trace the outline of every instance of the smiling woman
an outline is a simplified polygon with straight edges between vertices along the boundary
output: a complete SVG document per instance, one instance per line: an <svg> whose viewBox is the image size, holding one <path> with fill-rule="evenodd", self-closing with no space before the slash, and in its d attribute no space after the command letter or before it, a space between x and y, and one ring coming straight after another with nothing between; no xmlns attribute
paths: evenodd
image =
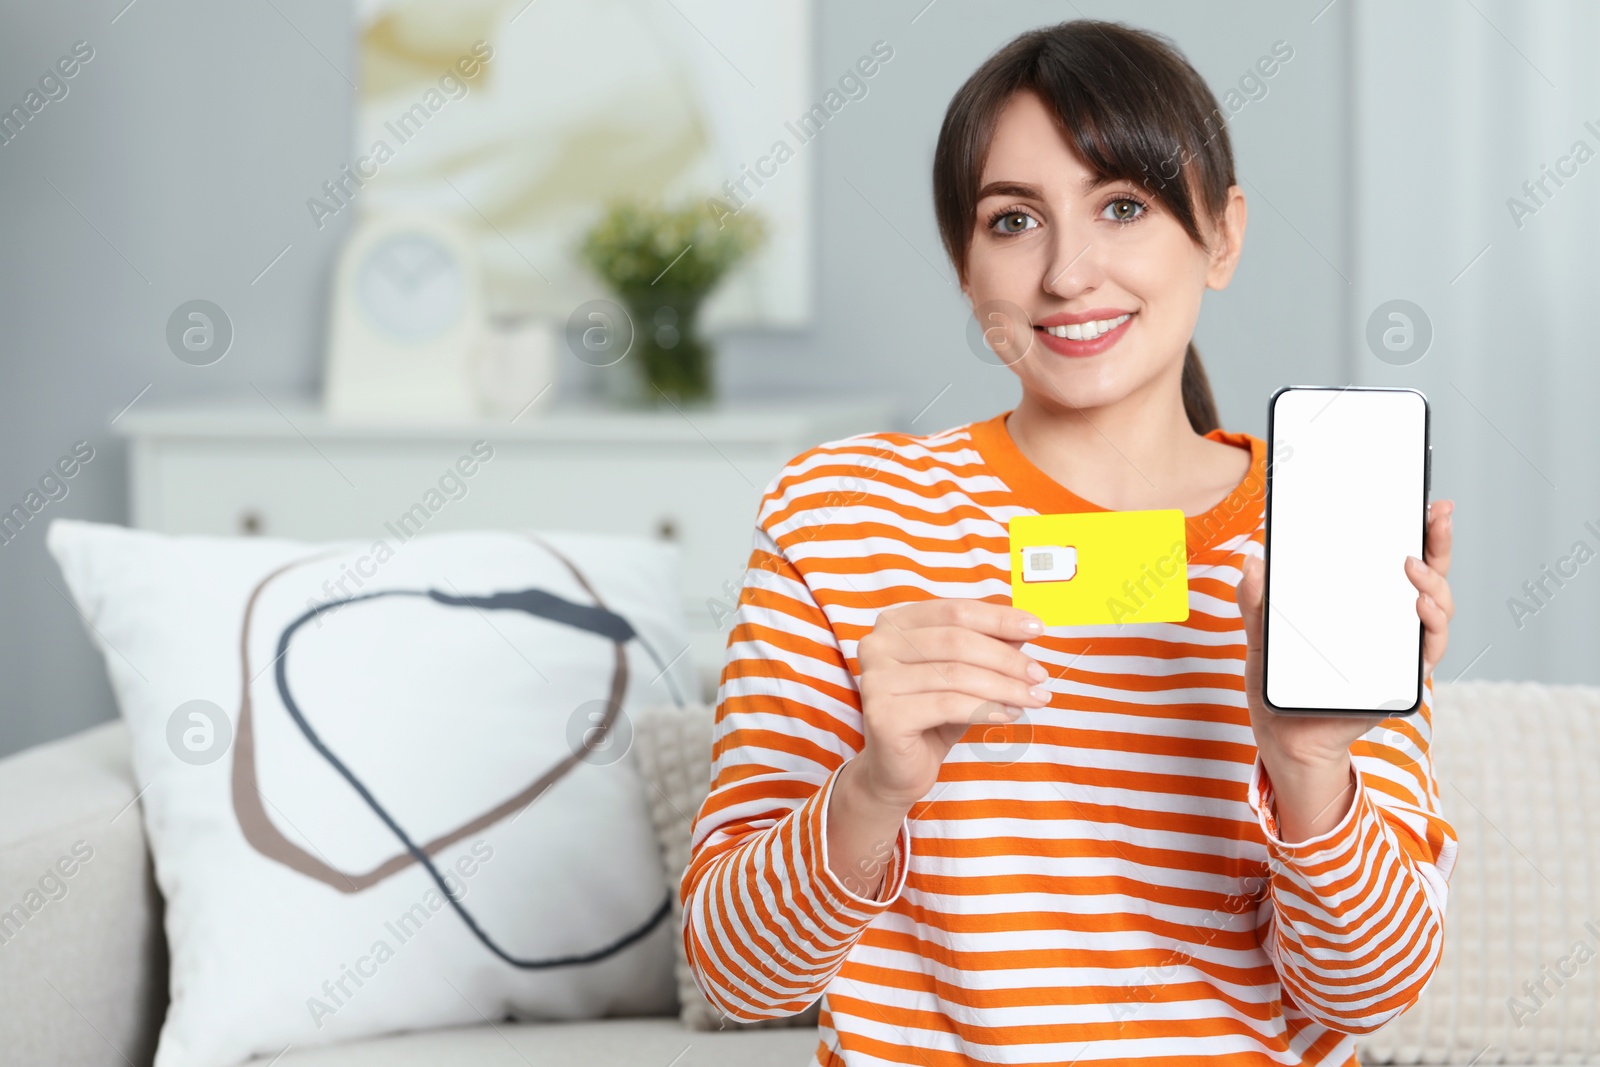
<svg viewBox="0 0 1600 1067"><path fill-rule="evenodd" d="M1260 700L1265 441L1222 428L1192 338L1204 293L1227 287L1242 249L1246 210L1215 96L1169 41L1119 24L1077 20L1022 34L982 64L950 101L934 156L933 193L943 240L976 316L1022 386L1014 409L935 433L873 432L824 443L794 457L765 489L718 692L712 788L697 817L682 885L684 950L708 1000L741 1021L797 1014L822 997L814 1065L1112 1062L1355 1065L1354 1042L1413 1004L1438 963L1457 836L1441 813L1429 757L1432 689L1414 717L1276 716ZM1166 539L1144 564L1188 588L1185 619L1050 627L1012 602L1009 532L1019 516L1181 508L1181 554ZM1424 565L1406 572L1418 589L1428 674L1442 653L1450 609L1448 511L1434 503ZM1076 550L1074 578L1105 565Z"/></svg>
<svg viewBox="0 0 1600 1067"><path fill-rule="evenodd" d="M1180 351L1182 404L1196 435L1218 426L1217 410L1197 352L1190 340L1203 286L1225 287L1242 245L1246 208L1235 182L1230 138L1216 120L1222 109L1193 68L1146 37L1113 25L1047 40L1025 35L993 58L959 90L946 115L933 175L935 209L947 253L974 305L1031 282L1064 297L1112 262L1146 273L1133 284L1143 292L1158 288L1175 298L1154 308L1100 307L1050 315L1016 327L1034 329L1049 349L1063 355L1091 356L1109 348L1134 326L1134 315L1145 312L1140 328L1150 339L1138 346L1148 358L1175 347ZM1016 56L1043 49L1033 85L1018 86ZM1062 190L1074 193L1075 216L1062 214ZM1202 273L1204 285L1176 285L1182 273ZM1027 172L1048 175L1053 181L1034 183L1013 177ZM1043 374L1055 365L1021 362L1019 375L1036 368ZM1166 216L1153 228L1146 222L1151 213ZM1174 174L1166 160L1187 160ZM1209 237L1220 241L1213 252L1205 247Z"/></svg>

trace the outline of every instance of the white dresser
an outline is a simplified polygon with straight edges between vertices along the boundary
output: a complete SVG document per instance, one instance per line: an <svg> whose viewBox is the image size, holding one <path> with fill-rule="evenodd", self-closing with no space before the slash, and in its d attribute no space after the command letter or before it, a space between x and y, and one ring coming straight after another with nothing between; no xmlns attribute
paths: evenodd
<svg viewBox="0 0 1600 1067"><path fill-rule="evenodd" d="M761 491L787 460L817 443L861 432L902 429L893 400L787 404L732 403L702 411L631 412L570 405L507 420L442 424L330 422L311 402L292 404L251 394L234 402L184 406L135 405L114 424L129 440L131 511L134 526L173 534L262 535L308 540L396 538L396 533L472 528L520 528L606 532L671 539L681 546L685 612L693 640L690 652L709 695L720 673L731 607L744 577Z"/></svg>

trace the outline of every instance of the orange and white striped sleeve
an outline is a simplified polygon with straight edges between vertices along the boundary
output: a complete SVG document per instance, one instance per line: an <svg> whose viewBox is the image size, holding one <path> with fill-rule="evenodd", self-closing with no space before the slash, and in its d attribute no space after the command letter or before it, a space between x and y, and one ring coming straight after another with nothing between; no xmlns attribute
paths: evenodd
<svg viewBox="0 0 1600 1067"><path fill-rule="evenodd" d="M874 868L842 880L828 867L824 817L839 770L863 745L859 690L829 621L778 539L805 542L805 487L779 474L765 492L726 651L713 733L711 790L694 820L689 864L679 884L685 949L697 983L715 1009L742 1021L798 1014L818 998L869 924L898 898L904 883L910 846L909 820L876 853ZM865 897L881 875L884 881L877 900Z"/></svg>
<svg viewBox="0 0 1600 1067"><path fill-rule="evenodd" d="M1433 692L1431 675L1425 682L1424 704L1414 715L1388 718L1351 745L1356 794L1344 819L1330 831L1301 843L1287 844L1278 837L1271 781L1258 755L1248 792L1266 834L1269 856L1268 921L1260 926L1263 944L1290 999L1315 1020L1336 1031L1357 1035L1371 1032L1414 1004L1440 960L1449 878L1455 864L1458 837L1442 814L1430 756Z"/></svg>

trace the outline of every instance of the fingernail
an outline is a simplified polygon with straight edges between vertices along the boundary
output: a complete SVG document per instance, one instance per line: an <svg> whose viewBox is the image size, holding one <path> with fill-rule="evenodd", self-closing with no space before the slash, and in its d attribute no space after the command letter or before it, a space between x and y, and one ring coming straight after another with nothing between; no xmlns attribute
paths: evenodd
<svg viewBox="0 0 1600 1067"><path fill-rule="evenodd" d="M1049 677L1049 673L1043 666L1036 662L1030 662L1026 670L1026 673L1029 680L1035 682L1043 682Z"/></svg>
<svg viewBox="0 0 1600 1067"><path fill-rule="evenodd" d="M1429 607L1436 606L1434 600L1428 594L1425 593L1421 595L1423 600Z"/></svg>
<svg viewBox="0 0 1600 1067"><path fill-rule="evenodd" d="M1029 687L1028 693L1030 697L1041 704L1045 704L1049 703L1051 695L1046 689L1037 686Z"/></svg>
<svg viewBox="0 0 1600 1067"><path fill-rule="evenodd" d="M1036 635L1042 632L1044 627L1041 621L1036 618L1028 618L1022 622L1022 628L1025 632Z"/></svg>

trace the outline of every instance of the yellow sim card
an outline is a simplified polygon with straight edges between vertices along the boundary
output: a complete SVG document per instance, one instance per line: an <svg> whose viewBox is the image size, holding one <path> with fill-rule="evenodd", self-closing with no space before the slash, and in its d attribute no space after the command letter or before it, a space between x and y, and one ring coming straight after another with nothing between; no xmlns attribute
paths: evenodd
<svg viewBox="0 0 1600 1067"><path fill-rule="evenodd" d="M1012 593L1013 606L1036 614L1046 626L1186 621L1189 614L1187 575L1186 523L1180 509L1132 511L1106 511L1016 516L1009 521Z"/></svg>

